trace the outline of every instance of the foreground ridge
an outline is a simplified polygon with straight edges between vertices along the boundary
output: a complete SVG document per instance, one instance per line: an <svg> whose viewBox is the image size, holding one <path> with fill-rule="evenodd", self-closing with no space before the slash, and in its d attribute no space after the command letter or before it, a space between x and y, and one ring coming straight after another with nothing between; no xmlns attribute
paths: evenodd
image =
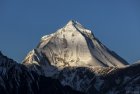
<svg viewBox="0 0 140 94"><path fill-rule="evenodd" d="M39 75L36 73L32 71L31 71L23 65L18 63L17 63L11 59L5 56L0 52L0 94L83 94L83 93L73 90L71 87L67 86L62 86L60 82L56 79L51 78Z"/></svg>

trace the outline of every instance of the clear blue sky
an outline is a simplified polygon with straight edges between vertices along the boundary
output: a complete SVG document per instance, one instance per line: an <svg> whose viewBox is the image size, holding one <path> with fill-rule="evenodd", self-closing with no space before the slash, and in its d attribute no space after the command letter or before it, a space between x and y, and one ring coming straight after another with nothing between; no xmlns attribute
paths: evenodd
<svg viewBox="0 0 140 94"><path fill-rule="evenodd" d="M140 0L0 0L0 49L3 53L11 58L15 59L16 61L21 62L28 52L32 49L36 47L40 40L41 36L55 32L59 28L66 24L69 20L73 19L78 21L86 27L92 30L96 37L105 44L109 48L117 53L129 62L131 63L140 59Z"/></svg>

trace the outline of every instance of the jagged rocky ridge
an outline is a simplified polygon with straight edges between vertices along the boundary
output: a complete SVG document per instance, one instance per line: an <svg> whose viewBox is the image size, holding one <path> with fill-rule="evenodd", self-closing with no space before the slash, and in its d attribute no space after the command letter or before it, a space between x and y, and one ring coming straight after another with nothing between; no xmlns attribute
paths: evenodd
<svg viewBox="0 0 140 94"><path fill-rule="evenodd" d="M72 89L68 86L62 86L60 82L56 79L51 79L53 78L46 77L39 75L36 73L27 69L24 65L16 63L16 62L11 59L10 59L5 56L0 52L0 94L83 94L79 92Z"/></svg>

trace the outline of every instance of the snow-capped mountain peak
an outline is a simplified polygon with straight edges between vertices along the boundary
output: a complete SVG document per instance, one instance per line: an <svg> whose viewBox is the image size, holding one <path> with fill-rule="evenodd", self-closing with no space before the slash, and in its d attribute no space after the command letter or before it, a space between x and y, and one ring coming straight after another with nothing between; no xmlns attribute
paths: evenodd
<svg viewBox="0 0 140 94"><path fill-rule="evenodd" d="M109 66L118 67L122 67L128 63L119 56L112 51L111 51L106 47L95 37L91 31L85 28L79 23L76 21L71 20L62 28L58 30L54 33L49 35L46 35L42 37L40 42L38 46L32 51L27 56L23 62L23 64L28 65L36 64L42 67L44 71L49 72L46 70L52 70L51 66L52 68L53 66L53 70L59 69L59 70L64 68L67 67L94 67L98 66L105 67Z"/></svg>
<svg viewBox="0 0 140 94"><path fill-rule="evenodd" d="M62 28L66 31L72 31L70 32L75 31L82 33L86 33L91 34L93 33L91 31L87 29L78 22L73 20L71 20Z"/></svg>
<svg viewBox="0 0 140 94"><path fill-rule="evenodd" d="M81 24L76 21L72 20L71 20L66 24L65 29L69 28L73 29L74 28L83 27Z"/></svg>

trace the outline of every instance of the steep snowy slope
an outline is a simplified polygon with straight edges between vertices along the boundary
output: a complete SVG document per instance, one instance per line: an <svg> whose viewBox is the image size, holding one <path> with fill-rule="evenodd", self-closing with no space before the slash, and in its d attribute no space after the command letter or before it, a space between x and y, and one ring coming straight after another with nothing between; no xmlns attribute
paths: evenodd
<svg viewBox="0 0 140 94"><path fill-rule="evenodd" d="M23 62L23 64L30 66L35 65L33 64L40 66L43 71L45 71L46 75L52 75L49 73L52 73L57 72L57 71L69 66L74 67L90 67L90 66L94 67L99 66L106 67L110 66L117 67L122 67L128 63L119 56L112 51L111 51L100 42L93 34L90 30L86 29L79 23L75 21L69 21L67 24L67 25L60 29L56 32L52 34L42 37L40 42L38 46L33 50L29 53Z"/></svg>

